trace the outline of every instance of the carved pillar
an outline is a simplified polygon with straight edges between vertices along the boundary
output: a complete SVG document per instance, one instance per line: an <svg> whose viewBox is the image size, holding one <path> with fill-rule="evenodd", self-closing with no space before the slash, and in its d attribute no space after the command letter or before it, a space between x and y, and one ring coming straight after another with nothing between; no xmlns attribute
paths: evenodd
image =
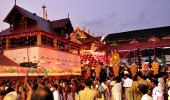
<svg viewBox="0 0 170 100"><path fill-rule="evenodd" d="M6 42L5 49L8 50L9 49L10 41L9 37L6 37Z"/></svg>
<svg viewBox="0 0 170 100"><path fill-rule="evenodd" d="M42 35L41 34L37 34L37 46L42 46Z"/></svg>

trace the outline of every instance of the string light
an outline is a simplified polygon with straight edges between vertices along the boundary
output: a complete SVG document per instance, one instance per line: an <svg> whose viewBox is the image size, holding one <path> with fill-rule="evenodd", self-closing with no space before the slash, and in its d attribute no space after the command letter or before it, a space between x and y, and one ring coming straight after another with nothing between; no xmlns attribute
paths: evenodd
<svg viewBox="0 0 170 100"><path fill-rule="evenodd" d="M9 48L16 48L28 46L32 46L37 45L37 34L41 34L42 35L41 40L42 38L42 45L45 45L53 47L53 46L55 42L57 47L60 50L68 51L75 54L78 54L78 50L79 50L77 45L75 43L69 42L68 41L59 39L57 37L49 35L49 34L41 32L32 32L28 33L25 33L14 35L9 36L5 37L0 37L0 45L1 51L3 48L4 50L6 46L6 42L8 42L5 40L9 38ZM56 39L55 41L53 40ZM69 43L69 46L68 44ZM69 49L71 50L68 50Z"/></svg>

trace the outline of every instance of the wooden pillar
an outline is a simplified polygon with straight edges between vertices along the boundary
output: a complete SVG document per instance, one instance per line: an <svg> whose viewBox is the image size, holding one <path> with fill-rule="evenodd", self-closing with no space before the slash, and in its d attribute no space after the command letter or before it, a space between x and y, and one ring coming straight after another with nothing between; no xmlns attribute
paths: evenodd
<svg viewBox="0 0 170 100"><path fill-rule="evenodd" d="M56 49L57 49L57 39L54 38L53 41L53 48Z"/></svg>
<svg viewBox="0 0 170 100"><path fill-rule="evenodd" d="M42 35L41 34L37 34L37 46L42 46Z"/></svg>
<svg viewBox="0 0 170 100"><path fill-rule="evenodd" d="M62 36L65 37L64 30L63 28L62 30L61 33L62 31Z"/></svg>
<svg viewBox="0 0 170 100"><path fill-rule="evenodd" d="M66 44L67 48L66 47L67 50L65 51L70 52L70 47L72 46L68 43Z"/></svg>
<svg viewBox="0 0 170 100"><path fill-rule="evenodd" d="M5 49L8 50L9 49L10 41L9 37L6 37L6 42Z"/></svg>
<svg viewBox="0 0 170 100"><path fill-rule="evenodd" d="M80 46L78 46L78 55L80 55Z"/></svg>

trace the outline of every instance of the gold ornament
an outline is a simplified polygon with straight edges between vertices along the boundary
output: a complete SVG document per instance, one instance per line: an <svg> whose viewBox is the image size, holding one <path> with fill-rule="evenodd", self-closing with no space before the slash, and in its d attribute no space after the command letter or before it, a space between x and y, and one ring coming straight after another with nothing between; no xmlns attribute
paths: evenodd
<svg viewBox="0 0 170 100"><path fill-rule="evenodd" d="M96 66L95 69L95 73L97 78L99 78L101 69L101 66Z"/></svg>
<svg viewBox="0 0 170 100"><path fill-rule="evenodd" d="M115 77L119 75L119 71L120 67L119 65L113 65L112 69L114 73Z"/></svg>
<svg viewBox="0 0 170 100"><path fill-rule="evenodd" d="M131 67L130 65L130 70L132 74L133 78L135 76L137 71L137 67L136 63L132 63Z"/></svg>
<svg viewBox="0 0 170 100"><path fill-rule="evenodd" d="M152 65L153 72L154 70L154 75L158 74L159 64L158 62L154 61L153 62L151 65Z"/></svg>
<svg viewBox="0 0 170 100"><path fill-rule="evenodd" d="M120 63L120 57L116 50L115 50L113 54L112 55L112 61L113 65L119 65Z"/></svg>

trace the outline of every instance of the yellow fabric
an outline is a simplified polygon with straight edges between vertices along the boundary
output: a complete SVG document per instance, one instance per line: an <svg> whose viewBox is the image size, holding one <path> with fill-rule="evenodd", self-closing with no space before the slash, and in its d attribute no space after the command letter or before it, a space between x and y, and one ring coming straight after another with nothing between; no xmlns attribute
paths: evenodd
<svg viewBox="0 0 170 100"><path fill-rule="evenodd" d="M97 90L93 90L87 87L85 87L85 89L79 92L79 94L76 98L76 100L95 100L95 99L97 95Z"/></svg>
<svg viewBox="0 0 170 100"><path fill-rule="evenodd" d="M97 100L106 100L104 98L104 94L102 92L101 97L102 98L97 98Z"/></svg>
<svg viewBox="0 0 170 100"><path fill-rule="evenodd" d="M142 78L138 81L139 85L142 84L148 86L149 86L149 81L145 80L143 80ZM141 100L142 96L141 94L137 96L137 100Z"/></svg>
<svg viewBox="0 0 170 100"><path fill-rule="evenodd" d="M158 62L154 61L153 61L152 65L151 63L154 73L154 75L158 74L159 64Z"/></svg>
<svg viewBox="0 0 170 100"><path fill-rule="evenodd" d="M143 84L147 86L149 86L149 81L141 79L137 82L140 84L138 85Z"/></svg>
<svg viewBox="0 0 170 100"><path fill-rule="evenodd" d="M137 81L134 81L132 84L132 88L131 86L132 90L132 95L133 99L131 100L138 100L137 97L139 94L138 88L139 84Z"/></svg>
<svg viewBox="0 0 170 100"><path fill-rule="evenodd" d="M132 97L132 93L131 88L125 88L125 94L126 100L133 100Z"/></svg>

